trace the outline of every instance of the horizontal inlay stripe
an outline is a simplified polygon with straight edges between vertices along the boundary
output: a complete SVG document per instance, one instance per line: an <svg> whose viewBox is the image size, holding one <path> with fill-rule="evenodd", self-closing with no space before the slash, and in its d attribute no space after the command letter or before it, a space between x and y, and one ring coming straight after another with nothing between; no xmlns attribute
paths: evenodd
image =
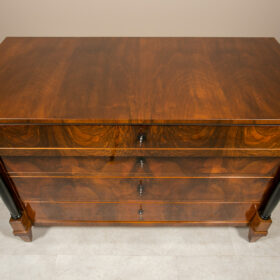
<svg viewBox="0 0 280 280"><path fill-rule="evenodd" d="M280 157L280 148L273 149L267 148L263 149L259 148L254 149L240 148L235 149L221 148L148 148L138 149L130 148L132 149L110 148L41 148L0 148L0 156L111 156L121 156L125 157L134 156L172 157Z"/></svg>
<svg viewBox="0 0 280 280"><path fill-rule="evenodd" d="M133 204L247 204L251 203L254 204L258 204L261 202L259 201L209 201L167 201L169 200L164 201L150 200L151 201L143 200L134 200L128 201L130 200L110 201L52 201L48 201L24 200L24 203L47 204L128 204L126 203Z"/></svg>
<svg viewBox="0 0 280 280"><path fill-rule="evenodd" d="M79 225L83 226L83 225L106 226L111 226L115 225L119 226L123 225L126 226L130 225L137 226L155 226L159 225L164 226L170 226L174 225L177 226L181 225L200 226L231 226L229 225L236 226L247 226L249 222L245 220L235 221L163 221L154 221L150 222L146 221L127 221L123 222L119 221L94 221L96 220L88 221L83 221L77 220L73 221L69 220L62 220L58 221L54 220L48 220L38 219L40 220L34 223L35 226L56 225L71 226L75 225Z"/></svg>
<svg viewBox="0 0 280 280"><path fill-rule="evenodd" d="M235 151L233 150L244 151L264 151L268 150L269 151L271 150L276 151L280 151L280 148L176 148L178 147L172 148L121 148L91 148L80 148L72 147L74 148L48 147L7 147L3 148L0 148L0 152L2 150L106 150L113 151L122 150L139 151L143 151L147 150L151 151L156 150L164 150L162 151L168 150L166 151L172 150L176 150L180 151L182 150L191 151L193 150L198 151L202 150L206 151L215 150L228 150Z"/></svg>
<svg viewBox="0 0 280 280"><path fill-rule="evenodd" d="M162 179L171 179L169 178L178 179L271 179L274 177L270 176L238 176L230 175L226 176L222 175L221 176L213 175L213 177L210 173L209 176L137 176L139 175L131 176L116 176L100 175L98 174L90 176L86 175L82 175L78 176L74 175L60 175L62 176L54 175L32 175L34 174L26 175L19 175L11 173L10 172L10 177L13 178L90 178L111 179Z"/></svg>

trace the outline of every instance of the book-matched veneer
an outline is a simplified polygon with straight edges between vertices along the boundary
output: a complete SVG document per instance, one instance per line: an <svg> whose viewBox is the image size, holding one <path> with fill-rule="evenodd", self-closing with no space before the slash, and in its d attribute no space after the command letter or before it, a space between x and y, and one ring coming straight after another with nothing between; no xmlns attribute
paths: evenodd
<svg viewBox="0 0 280 280"><path fill-rule="evenodd" d="M122 225L145 226L168 225L216 225L249 226L249 240L254 241L266 235L271 222L271 214L279 199L280 177L280 47L276 40L269 38L7 38L0 46L0 145L1 195L12 216L10 223L16 235L29 242L32 238L31 225Z"/></svg>

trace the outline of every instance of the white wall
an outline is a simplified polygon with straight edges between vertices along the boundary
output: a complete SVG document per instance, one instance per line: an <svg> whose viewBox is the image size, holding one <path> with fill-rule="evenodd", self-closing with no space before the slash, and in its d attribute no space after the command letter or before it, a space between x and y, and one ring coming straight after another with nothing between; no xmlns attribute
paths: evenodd
<svg viewBox="0 0 280 280"><path fill-rule="evenodd" d="M280 42L280 0L0 0L0 41L7 36L245 36L276 37Z"/></svg>

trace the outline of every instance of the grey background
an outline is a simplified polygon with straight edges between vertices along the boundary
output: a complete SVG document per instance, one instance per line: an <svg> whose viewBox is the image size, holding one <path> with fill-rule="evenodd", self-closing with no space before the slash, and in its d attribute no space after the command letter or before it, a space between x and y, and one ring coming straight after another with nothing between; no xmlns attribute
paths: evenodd
<svg viewBox="0 0 280 280"><path fill-rule="evenodd" d="M280 0L275 0L149 0L47 0L23 0L19 1L13 0L0 0L0 42L7 36L242 36L275 37L280 41Z"/></svg>

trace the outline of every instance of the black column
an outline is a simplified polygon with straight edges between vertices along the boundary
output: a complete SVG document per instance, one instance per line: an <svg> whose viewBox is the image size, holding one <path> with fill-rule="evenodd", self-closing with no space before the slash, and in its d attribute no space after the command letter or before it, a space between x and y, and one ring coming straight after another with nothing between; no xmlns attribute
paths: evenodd
<svg viewBox="0 0 280 280"><path fill-rule="evenodd" d="M266 203L260 210L260 214L261 218L266 220L269 219L273 211L277 205L280 199L280 183L279 181L277 185L269 197Z"/></svg>
<svg viewBox="0 0 280 280"><path fill-rule="evenodd" d="M13 219L17 219L21 217L22 215L21 211L19 210L14 201L13 198L10 193L9 190L5 184L1 177L0 178L0 194L2 198L3 201L10 212L11 216Z"/></svg>

